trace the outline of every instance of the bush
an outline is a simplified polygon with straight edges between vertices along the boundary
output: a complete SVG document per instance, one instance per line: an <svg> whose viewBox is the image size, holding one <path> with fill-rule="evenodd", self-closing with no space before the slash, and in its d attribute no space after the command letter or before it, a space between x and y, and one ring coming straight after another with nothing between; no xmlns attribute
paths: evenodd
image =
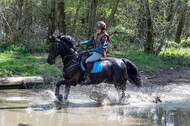
<svg viewBox="0 0 190 126"><path fill-rule="evenodd" d="M119 42L120 43L125 42L128 40L126 39L130 39L127 41L133 41L132 40L132 39L134 35L134 34L133 30L129 29L124 28L126 27L119 26L118 27L110 28L111 30L108 31L109 35L110 33L110 40L117 43Z"/></svg>
<svg viewBox="0 0 190 126"><path fill-rule="evenodd" d="M0 42L0 52L4 52L4 51L8 50L8 49L11 45L11 44L6 42L2 42L1 44Z"/></svg>
<svg viewBox="0 0 190 126"><path fill-rule="evenodd" d="M109 35L109 39L110 41L109 45L108 45L110 49L119 50L117 51L122 50L127 50L124 48L128 47L127 48L131 45L129 44L134 42L134 31L130 29L126 29L125 27L119 26L118 27L114 27L110 28L109 32L108 30Z"/></svg>
<svg viewBox="0 0 190 126"><path fill-rule="evenodd" d="M8 51L16 52L19 53L26 54L31 52L34 53L34 52L39 53L43 53L48 52L48 45L39 45L41 44L37 45L37 43L34 47L34 45L27 45L27 46L19 44L12 44L9 42L3 42L1 43L0 44L0 52L3 52L1 53Z"/></svg>
<svg viewBox="0 0 190 126"><path fill-rule="evenodd" d="M180 44L184 47L190 47L190 37L186 38L188 39L182 40Z"/></svg>
<svg viewBox="0 0 190 126"><path fill-rule="evenodd" d="M43 53L48 52L49 48L48 50L48 45L40 45L35 48L35 52L39 53Z"/></svg>
<svg viewBox="0 0 190 126"><path fill-rule="evenodd" d="M165 42L166 46L169 47L175 47L176 48L180 46L180 44L179 44L174 41L169 41Z"/></svg>
<svg viewBox="0 0 190 126"><path fill-rule="evenodd" d="M9 42L2 42L0 45L0 52L12 51L15 52L22 53L23 54L28 53L28 49L25 47L21 45L16 44L12 44Z"/></svg>

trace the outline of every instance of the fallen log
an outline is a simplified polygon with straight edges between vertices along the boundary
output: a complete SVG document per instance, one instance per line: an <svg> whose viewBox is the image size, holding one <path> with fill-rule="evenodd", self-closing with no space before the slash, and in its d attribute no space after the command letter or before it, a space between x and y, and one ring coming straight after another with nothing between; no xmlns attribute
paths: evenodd
<svg viewBox="0 0 190 126"><path fill-rule="evenodd" d="M43 83L44 81L44 79L40 76L28 76L26 77L12 77L0 78L0 86L7 86L16 85L35 84Z"/></svg>

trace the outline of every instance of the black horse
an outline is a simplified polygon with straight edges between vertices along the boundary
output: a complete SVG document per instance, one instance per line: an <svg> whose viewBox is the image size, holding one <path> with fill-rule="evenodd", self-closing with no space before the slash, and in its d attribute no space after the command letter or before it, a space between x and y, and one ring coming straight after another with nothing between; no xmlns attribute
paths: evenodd
<svg viewBox="0 0 190 126"><path fill-rule="evenodd" d="M83 80L83 77L85 73L81 68L81 64L82 57L86 54L80 54L78 50L74 48L73 43L74 45L74 40L71 36L59 35L58 37L50 36L48 38L50 42L49 51L47 62L51 65L55 63L56 57L60 55L64 66L63 70L64 80L60 80L56 85L55 94L57 97L59 101L66 100L67 100L71 86L75 86L78 84L82 84ZM127 59L123 58L122 59L114 58L104 58L102 59L101 60L102 68L100 72L95 73L91 73L91 84L98 84L102 82L110 83L114 85L117 90L119 97L119 102L120 102L124 99L125 95L126 85L127 79L130 83L134 84L139 87L143 85L142 84L138 69L137 68L132 62ZM64 98L63 100L62 95L59 94L59 89L61 85L65 85L65 91Z"/></svg>

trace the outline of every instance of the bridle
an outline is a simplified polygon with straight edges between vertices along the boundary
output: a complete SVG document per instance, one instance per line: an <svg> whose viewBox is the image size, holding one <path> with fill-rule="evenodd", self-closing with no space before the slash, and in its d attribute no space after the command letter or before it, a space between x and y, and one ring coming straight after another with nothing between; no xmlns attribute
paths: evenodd
<svg viewBox="0 0 190 126"><path fill-rule="evenodd" d="M78 54L74 54L72 53L77 52L73 50L71 53L73 54L63 56L65 60L66 57L70 57L75 55L79 55ZM55 42L49 43L52 45L56 45L56 47L58 48L60 41ZM57 48L56 50L55 56L56 55L58 55L58 50ZM61 48L63 48L63 47L60 43Z"/></svg>
<svg viewBox="0 0 190 126"><path fill-rule="evenodd" d="M74 66L80 64L76 61L78 60L73 59L70 61L65 65L64 66L64 71L66 71ZM67 57L70 57L82 54L83 53L74 53L77 52L73 50L71 53L71 54L63 56L61 56L62 58L63 63ZM53 42L49 43L52 45L56 45L56 47L58 48L59 45L60 45L62 49L64 47L60 44L59 43L61 42L59 41L55 41L57 42ZM58 50L57 48L56 50L55 55L58 55ZM73 64L67 68L67 66L71 64L73 62L75 63Z"/></svg>

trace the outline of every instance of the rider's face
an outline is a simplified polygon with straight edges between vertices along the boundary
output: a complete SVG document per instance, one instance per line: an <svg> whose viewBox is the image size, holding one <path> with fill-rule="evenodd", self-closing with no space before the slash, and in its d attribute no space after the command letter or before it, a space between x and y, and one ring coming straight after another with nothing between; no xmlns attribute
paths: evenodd
<svg viewBox="0 0 190 126"><path fill-rule="evenodd" d="M97 33L101 33L101 29L96 29L97 31Z"/></svg>

